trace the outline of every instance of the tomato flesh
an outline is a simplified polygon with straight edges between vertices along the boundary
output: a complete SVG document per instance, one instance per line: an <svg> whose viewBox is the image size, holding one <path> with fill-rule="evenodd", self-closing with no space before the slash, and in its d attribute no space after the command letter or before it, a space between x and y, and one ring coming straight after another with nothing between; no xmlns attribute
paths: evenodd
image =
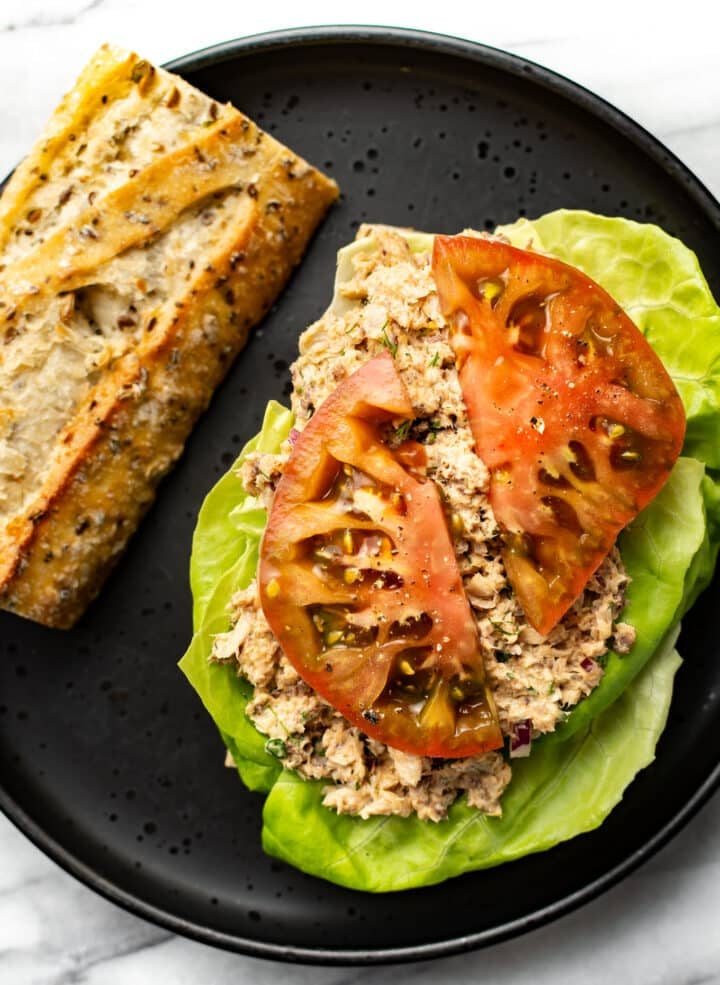
<svg viewBox="0 0 720 985"><path fill-rule="evenodd" d="M390 422L413 418L412 406L389 353L383 353L356 371L322 404L295 441L274 498L261 548L259 571L260 598L264 614L284 653L305 681L354 724L371 737L409 753L441 757L468 756L501 746L503 741L485 675L476 627L466 598L438 493L433 483L423 476L424 448L410 441L393 450L384 439Z"/></svg>
<svg viewBox="0 0 720 985"><path fill-rule="evenodd" d="M601 287L576 269L553 258L515 248L499 241L467 236L435 237L432 267L443 315L447 320L477 452L491 471L490 501L501 532L508 579L531 625L546 636L582 591L624 527L659 492L682 448L686 420L681 400L666 370L636 326Z"/></svg>

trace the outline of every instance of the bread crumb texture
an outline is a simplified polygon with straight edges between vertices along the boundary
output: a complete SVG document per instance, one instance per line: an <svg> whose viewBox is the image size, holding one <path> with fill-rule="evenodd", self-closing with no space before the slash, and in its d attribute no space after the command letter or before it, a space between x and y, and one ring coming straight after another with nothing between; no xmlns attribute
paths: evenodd
<svg viewBox="0 0 720 985"><path fill-rule="evenodd" d="M96 592L153 498L157 483L181 453L186 437L254 325L270 308L328 206L338 194L336 185L230 105L218 103L174 75L116 47L104 46L98 51L54 113L40 139L10 180L0 200L0 606L54 627L72 626Z"/></svg>

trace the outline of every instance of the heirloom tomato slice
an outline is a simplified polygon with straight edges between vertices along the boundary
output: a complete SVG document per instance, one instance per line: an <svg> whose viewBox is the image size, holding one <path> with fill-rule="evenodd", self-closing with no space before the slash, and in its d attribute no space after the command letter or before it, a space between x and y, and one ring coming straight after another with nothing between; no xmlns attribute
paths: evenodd
<svg viewBox="0 0 720 985"><path fill-rule="evenodd" d="M572 604L612 546L619 532L660 490L680 452L686 428L682 402L666 370L636 326L603 289L578 270L553 258L521 250L495 240L464 236L438 237L434 240L433 267L441 308L448 323L477 452L491 472L490 501L502 535L504 560L511 585L532 627L546 635Z"/></svg>
<svg viewBox="0 0 720 985"><path fill-rule="evenodd" d="M367 735L409 753L440 757L466 756L502 746L502 737L485 675L476 627L463 587L442 507L434 483L424 476L424 448L409 441L392 450L384 438L400 420L413 418L412 406L389 353L376 356L340 384L316 412L296 439L276 492L261 547L259 571L260 598L266 619L290 662L310 686Z"/></svg>

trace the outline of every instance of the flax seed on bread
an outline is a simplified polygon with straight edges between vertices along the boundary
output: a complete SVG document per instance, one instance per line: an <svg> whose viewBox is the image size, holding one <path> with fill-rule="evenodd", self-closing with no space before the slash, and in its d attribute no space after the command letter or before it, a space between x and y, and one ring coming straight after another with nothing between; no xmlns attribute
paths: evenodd
<svg viewBox="0 0 720 985"><path fill-rule="evenodd" d="M175 76L131 54L104 45L57 109L29 157L19 166L0 199L0 606L53 627L72 626L98 590L153 498L157 483L177 458L192 427L255 324L273 303L337 191L336 184L267 134L232 106L219 104Z"/></svg>

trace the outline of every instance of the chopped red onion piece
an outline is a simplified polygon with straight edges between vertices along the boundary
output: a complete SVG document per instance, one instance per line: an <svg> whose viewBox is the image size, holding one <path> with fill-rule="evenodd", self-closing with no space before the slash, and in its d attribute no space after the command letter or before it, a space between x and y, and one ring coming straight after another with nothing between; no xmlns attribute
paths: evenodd
<svg viewBox="0 0 720 985"><path fill-rule="evenodd" d="M592 658L586 657L581 662L581 667L584 671L589 672L595 669L596 663Z"/></svg>
<svg viewBox="0 0 720 985"><path fill-rule="evenodd" d="M532 721L528 719L522 722L516 723L513 728L510 745L510 754L511 758L520 758L529 756L531 751L532 731Z"/></svg>
<svg viewBox="0 0 720 985"><path fill-rule="evenodd" d="M288 435L288 440L291 446L295 446L294 445L301 432L295 428L291 428L291 429Z"/></svg>

